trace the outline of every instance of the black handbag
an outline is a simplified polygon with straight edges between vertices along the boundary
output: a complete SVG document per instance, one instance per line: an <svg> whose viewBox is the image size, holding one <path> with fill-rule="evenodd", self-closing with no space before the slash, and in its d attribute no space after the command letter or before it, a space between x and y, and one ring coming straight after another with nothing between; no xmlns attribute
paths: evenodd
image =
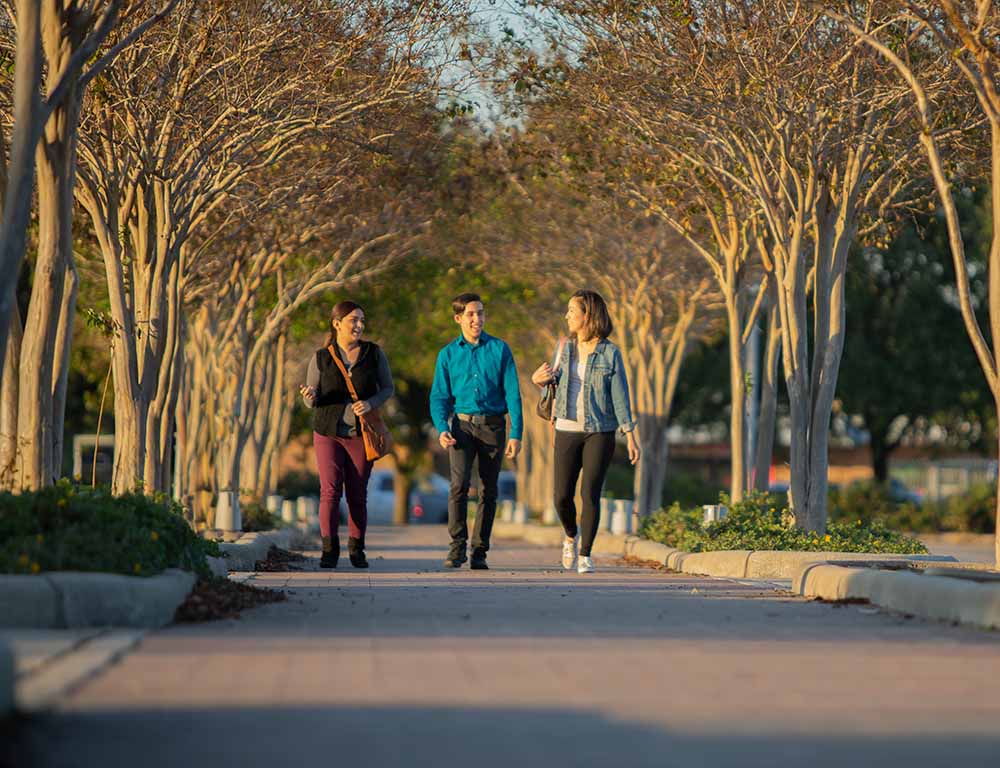
<svg viewBox="0 0 1000 768"><path fill-rule="evenodd" d="M553 421L553 410L556 397L557 385L555 381L545 384L542 395L536 407L536 412L539 417L549 422ZM553 368L553 372L558 371L565 342L565 337L561 337L555 356Z"/></svg>

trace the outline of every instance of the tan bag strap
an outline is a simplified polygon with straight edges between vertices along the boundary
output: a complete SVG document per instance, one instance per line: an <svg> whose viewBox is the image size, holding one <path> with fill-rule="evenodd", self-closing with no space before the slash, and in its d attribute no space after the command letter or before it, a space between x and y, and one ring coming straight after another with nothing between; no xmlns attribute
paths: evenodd
<svg viewBox="0 0 1000 768"><path fill-rule="evenodd" d="M329 345L327 348L331 356L339 368L344 377L351 395L355 402L360 401L350 376L339 355L333 345Z"/></svg>
<svg viewBox="0 0 1000 768"><path fill-rule="evenodd" d="M560 336L559 342L552 367L554 371L558 371L561 366L562 353L567 339L565 336Z"/></svg>

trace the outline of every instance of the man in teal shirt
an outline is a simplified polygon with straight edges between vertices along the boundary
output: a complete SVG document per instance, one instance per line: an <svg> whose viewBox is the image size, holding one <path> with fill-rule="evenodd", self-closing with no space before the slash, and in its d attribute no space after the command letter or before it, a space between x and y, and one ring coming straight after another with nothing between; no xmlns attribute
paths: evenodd
<svg viewBox="0 0 1000 768"><path fill-rule="evenodd" d="M484 332L485 312L480 295L464 292L452 301L454 319L461 329L461 335L441 350L438 356L430 399L431 418L440 435L439 442L449 452L451 478L448 510L451 545L444 566L458 569L465 561L468 541L467 502L473 461L478 459L481 493L473 532L471 569L487 569L486 558L496 509L498 477L504 455L512 459L519 453L523 426L520 392L513 355L505 342ZM506 416L510 414L510 439L506 440Z"/></svg>

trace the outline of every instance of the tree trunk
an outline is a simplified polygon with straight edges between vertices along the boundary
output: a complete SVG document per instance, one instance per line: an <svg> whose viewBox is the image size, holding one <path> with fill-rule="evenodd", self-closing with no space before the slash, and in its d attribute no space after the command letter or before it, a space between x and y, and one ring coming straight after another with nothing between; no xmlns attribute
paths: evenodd
<svg viewBox="0 0 1000 768"><path fill-rule="evenodd" d="M66 398L70 365L70 353L79 282L78 274L74 262L70 260L65 277L66 282L63 292L63 299L59 318L56 345L52 416L53 422L52 477L55 481L62 476Z"/></svg>
<svg viewBox="0 0 1000 768"><path fill-rule="evenodd" d="M402 471L398 466L394 475L394 500L393 521L395 525L407 525L409 522L409 501L410 495L413 485L413 479L410 473Z"/></svg>
<svg viewBox="0 0 1000 768"><path fill-rule="evenodd" d="M123 385L116 366L114 377L115 395L114 409L115 418L114 469L112 483L112 492L119 495L143 488L143 469L145 464L146 435L148 406L142 397L132 400L132 390L127 381Z"/></svg>
<svg viewBox="0 0 1000 768"><path fill-rule="evenodd" d="M884 485L889 479L889 460L891 451L890 442L888 438L888 425L883 423L876 423L875 419L870 417L870 414L865 414L865 422L868 427L870 438L870 448L873 473L876 483Z"/></svg>
<svg viewBox="0 0 1000 768"><path fill-rule="evenodd" d="M57 441L53 398L57 368L55 357L63 308L63 295L67 285L72 257L72 223L73 135L65 133L70 125L75 125L71 110L57 109L47 124L37 152L39 216L39 249L21 351L20 371L18 437L22 455L21 470L18 485L24 489L36 489L52 483L54 461L53 449ZM68 340L70 331L65 331L64 338ZM68 354L68 344L63 354Z"/></svg>
<svg viewBox="0 0 1000 768"><path fill-rule="evenodd" d="M994 569L1000 569L1000 481L997 482L995 517L995 531L994 554ZM1000 423L1000 401L998 401L996 411L997 411L998 423Z"/></svg>
<svg viewBox="0 0 1000 768"><path fill-rule="evenodd" d="M772 301L768 306L767 333L767 344L764 365L762 370L760 412L753 484L754 490L767 491L770 484L770 469L772 462L776 420L778 377L781 338L776 304Z"/></svg>
<svg viewBox="0 0 1000 768"><path fill-rule="evenodd" d="M639 418L638 427L640 431L642 453L636 468L636 479L634 495L638 514L642 516L651 513L662 506L662 496L666 473L667 455L667 436L668 420L666 416L644 415Z"/></svg>
<svg viewBox="0 0 1000 768"><path fill-rule="evenodd" d="M42 69L42 53L40 31L40 3L36 0L16 0L16 44L14 68L13 119L2 219L0 223L0 273L6 277L0 290L0 349L7 350L12 316L17 311L15 290L26 247L26 233L30 218L35 172L35 154L42 127L42 105L39 91ZM4 355L0 357L0 366L4 366L8 356ZM0 382L4 381L3 368L0 368Z"/></svg>
<svg viewBox="0 0 1000 768"><path fill-rule="evenodd" d="M5 353L5 368L6 374L0 381L0 490L14 490L19 456L17 437L19 374L19 363L22 335L22 325L19 311L14 311L11 316L10 332Z"/></svg>
<svg viewBox="0 0 1000 768"><path fill-rule="evenodd" d="M745 359L739 308L739 300L737 296L727 296L726 308L728 325L731 405L730 434L731 453L730 470L731 474L730 491L731 501L735 503L743 499L746 477L745 461L746 451L745 429L746 403Z"/></svg>

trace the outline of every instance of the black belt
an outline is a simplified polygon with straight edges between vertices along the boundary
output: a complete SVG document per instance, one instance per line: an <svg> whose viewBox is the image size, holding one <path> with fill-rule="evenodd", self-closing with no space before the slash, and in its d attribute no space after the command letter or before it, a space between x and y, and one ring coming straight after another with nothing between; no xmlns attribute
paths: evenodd
<svg viewBox="0 0 1000 768"><path fill-rule="evenodd" d="M484 425L494 427L506 425L506 415L470 414L456 413L456 417L460 420L475 425Z"/></svg>

